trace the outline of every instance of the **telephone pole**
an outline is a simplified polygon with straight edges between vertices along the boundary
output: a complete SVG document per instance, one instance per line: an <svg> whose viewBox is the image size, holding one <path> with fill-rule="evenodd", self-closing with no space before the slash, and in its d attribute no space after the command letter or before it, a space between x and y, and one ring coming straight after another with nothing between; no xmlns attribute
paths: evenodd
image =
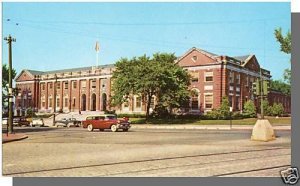
<svg viewBox="0 0 300 186"><path fill-rule="evenodd" d="M8 35L10 36L4 38L5 41L7 41L9 51L8 49L8 53L9 71L9 79L8 96L8 105L9 111L8 126L9 126L8 130L11 135L13 132L13 97L12 80L12 42L16 42L16 39L11 37L11 35Z"/></svg>

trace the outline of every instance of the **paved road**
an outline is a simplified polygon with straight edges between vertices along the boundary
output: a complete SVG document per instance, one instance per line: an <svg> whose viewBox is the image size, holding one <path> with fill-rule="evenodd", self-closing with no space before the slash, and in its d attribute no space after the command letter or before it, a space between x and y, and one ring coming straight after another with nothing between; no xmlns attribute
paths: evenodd
<svg viewBox="0 0 300 186"><path fill-rule="evenodd" d="M18 131L26 132L29 137L28 139L21 141L3 144L3 174L9 176L273 176L280 176L279 171L289 166L291 162L290 131L276 131L277 137L276 141L264 142L250 141L251 130L178 130L174 129L170 130L162 129L134 129L129 132L118 132L114 133L109 131L101 132L97 131L89 132L81 128L44 128L17 128Z"/></svg>

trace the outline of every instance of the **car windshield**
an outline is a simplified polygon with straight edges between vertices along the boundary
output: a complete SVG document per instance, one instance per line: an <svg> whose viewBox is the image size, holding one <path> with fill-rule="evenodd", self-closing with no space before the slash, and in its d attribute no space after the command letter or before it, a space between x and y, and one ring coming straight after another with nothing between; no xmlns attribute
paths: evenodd
<svg viewBox="0 0 300 186"><path fill-rule="evenodd" d="M106 118L110 120L115 119L116 119L116 116L106 116Z"/></svg>

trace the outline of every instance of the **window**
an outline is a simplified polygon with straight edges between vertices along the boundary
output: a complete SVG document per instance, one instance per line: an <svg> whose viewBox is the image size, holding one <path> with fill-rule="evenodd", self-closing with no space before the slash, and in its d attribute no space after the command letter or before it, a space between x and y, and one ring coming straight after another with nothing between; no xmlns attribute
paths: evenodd
<svg viewBox="0 0 300 186"><path fill-rule="evenodd" d="M52 83L49 83L49 88L52 89L53 85Z"/></svg>
<svg viewBox="0 0 300 186"><path fill-rule="evenodd" d="M156 98L152 97L151 100L150 104L150 108L154 108L155 101L153 100Z"/></svg>
<svg viewBox="0 0 300 186"><path fill-rule="evenodd" d="M239 84L240 84L240 74L237 74L236 77L236 83Z"/></svg>
<svg viewBox="0 0 300 186"><path fill-rule="evenodd" d="M191 105L191 109L194 110L198 110L199 108L199 94L197 90L192 90L193 92L192 91Z"/></svg>
<svg viewBox="0 0 300 186"><path fill-rule="evenodd" d="M236 96L236 110L240 110L240 97L238 96Z"/></svg>
<svg viewBox="0 0 300 186"><path fill-rule="evenodd" d="M141 108L141 97L136 97L136 108Z"/></svg>
<svg viewBox="0 0 300 186"><path fill-rule="evenodd" d="M77 87L77 82L75 81L73 81L73 89L76 89Z"/></svg>
<svg viewBox="0 0 300 186"><path fill-rule="evenodd" d="M213 95L211 94L207 94L209 95L205 95L205 108L208 109L212 109L213 101Z"/></svg>
<svg viewBox="0 0 300 186"><path fill-rule="evenodd" d="M92 80L91 87L92 88L96 88L96 80Z"/></svg>
<svg viewBox="0 0 300 186"><path fill-rule="evenodd" d="M60 89L60 82L57 82L56 85L57 89Z"/></svg>
<svg viewBox="0 0 300 186"><path fill-rule="evenodd" d="M56 107L60 107L60 98L57 98Z"/></svg>
<svg viewBox="0 0 300 186"><path fill-rule="evenodd" d="M195 63L196 62L198 58L197 57L196 55L192 57L192 59Z"/></svg>
<svg viewBox="0 0 300 186"><path fill-rule="evenodd" d="M48 107L52 107L52 98L49 98L48 105Z"/></svg>
<svg viewBox="0 0 300 186"><path fill-rule="evenodd" d="M42 90L45 90L45 84L43 82L42 86Z"/></svg>
<svg viewBox="0 0 300 186"><path fill-rule="evenodd" d="M67 82L64 83L64 88L67 89L68 89L68 87L69 83Z"/></svg>
<svg viewBox="0 0 300 186"><path fill-rule="evenodd" d="M213 72L205 72L205 81L208 82L212 82L213 80Z"/></svg>
<svg viewBox="0 0 300 186"><path fill-rule="evenodd" d="M74 107L76 102L76 98L73 98L73 107Z"/></svg>
<svg viewBox="0 0 300 186"><path fill-rule="evenodd" d="M229 107L232 107L232 96L227 97L229 98Z"/></svg>
<svg viewBox="0 0 300 186"><path fill-rule="evenodd" d="M42 107L45 107L45 101L42 102Z"/></svg>
<svg viewBox="0 0 300 186"><path fill-rule="evenodd" d="M81 88L86 88L86 81L81 81Z"/></svg>
<svg viewBox="0 0 300 186"><path fill-rule="evenodd" d="M232 72L230 72L229 77L229 83L234 83L234 73Z"/></svg>
<svg viewBox="0 0 300 186"><path fill-rule="evenodd" d="M68 107L68 98L65 98L64 102L64 106L67 107Z"/></svg>
<svg viewBox="0 0 300 186"><path fill-rule="evenodd" d="M198 82L199 73L197 72L192 72L190 73L191 77L191 81L194 82Z"/></svg>

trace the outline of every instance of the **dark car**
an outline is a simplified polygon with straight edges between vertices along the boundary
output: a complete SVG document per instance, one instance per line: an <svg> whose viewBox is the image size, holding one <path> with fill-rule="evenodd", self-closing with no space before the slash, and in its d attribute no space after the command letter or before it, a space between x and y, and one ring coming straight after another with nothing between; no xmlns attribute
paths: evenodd
<svg viewBox="0 0 300 186"><path fill-rule="evenodd" d="M24 117L14 117L13 120L13 125L20 126L25 126L23 125L27 126L30 126L30 122Z"/></svg>
<svg viewBox="0 0 300 186"><path fill-rule="evenodd" d="M63 119L55 121L55 126L58 127L60 126L65 127L69 127L74 126L79 127L81 125L81 121L77 120L74 118L63 118Z"/></svg>
<svg viewBox="0 0 300 186"><path fill-rule="evenodd" d="M87 131L92 131L95 129L100 129L98 130L103 131L106 129L111 129L111 131L115 132L121 129L124 131L128 131L131 126L130 125L130 121L127 119L126 118L121 120L116 118L118 117L117 116L112 114L105 114L101 115L97 115L87 116L85 121L82 122L83 126L83 128L87 128L89 130Z"/></svg>

